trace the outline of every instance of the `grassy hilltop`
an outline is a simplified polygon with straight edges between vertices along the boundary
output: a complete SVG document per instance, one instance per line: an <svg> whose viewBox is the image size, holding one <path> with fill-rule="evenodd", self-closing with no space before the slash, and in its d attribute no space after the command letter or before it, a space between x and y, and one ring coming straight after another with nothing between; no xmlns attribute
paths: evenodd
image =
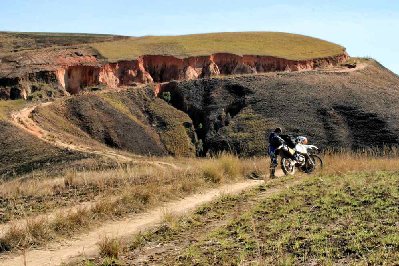
<svg viewBox="0 0 399 266"><path fill-rule="evenodd" d="M143 55L170 55L181 58L193 56L209 55L216 53L230 53L238 55L257 55L272 56L295 60L318 58L331 56L343 53L346 49L339 45L319 39L301 35L276 32L233 32L229 33L221 33L199 34L176 36L148 36L136 38L131 38L108 42L104 42L91 44L101 55L110 60L133 59Z"/></svg>
<svg viewBox="0 0 399 266"><path fill-rule="evenodd" d="M319 58L341 54L346 50L342 46L316 38L302 35L278 32L235 32L200 34L173 36L152 36L134 37L99 34L55 33L36 33L0 32L0 54L52 47L87 46L91 47L98 51L101 56L112 61L127 59L134 59L143 55L169 55L181 58L219 53L230 53L238 55L256 55L273 56L281 58L296 60Z"/></svg>

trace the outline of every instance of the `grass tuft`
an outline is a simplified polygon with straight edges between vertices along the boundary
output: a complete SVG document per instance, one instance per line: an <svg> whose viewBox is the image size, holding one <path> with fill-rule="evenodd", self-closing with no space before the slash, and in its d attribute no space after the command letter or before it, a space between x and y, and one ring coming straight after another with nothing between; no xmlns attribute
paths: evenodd
<svg viewBox="0 0 399 266"><path fill-rule="evenodd" d="M205 180L209 182L216 183L221 183L224 179L224 174L223 170L220 166L220 165L215 164L211 163L203 166L203 175Z"/></svg>
<svg viewBox="0 0 399 266"><path fill-rule="evenodd" d="M110 237L106 236L101 239L101 240L98 244L100 252L100 256L102 257L106 257L116 259L118 258L120 253L121 253L121 241Z"/></svg>
<svg viewBox="0 0 399 266"><path fill-rule="evenodd" d="M205 180L215 183L220 183L225 179L229 180L233 180L239 177L244 175L244 169L243 162L235 156L227 153L222 153L217 157L213 159L206 161L202 166L203 176Z"/></svg>

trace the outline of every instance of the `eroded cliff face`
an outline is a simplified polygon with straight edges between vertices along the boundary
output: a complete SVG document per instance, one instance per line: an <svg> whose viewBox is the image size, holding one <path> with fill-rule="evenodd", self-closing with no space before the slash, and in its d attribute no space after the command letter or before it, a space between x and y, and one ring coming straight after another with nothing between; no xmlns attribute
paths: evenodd
<svg viewBox="0 0 399 266"><path fill-rule="evenodd" d="M153 82L151 75L147 72L143 64L142 57L137 60L127 61L120 61L116 63L111 63L103 65L100 69L99 74L99 78L98 82L112 88L115 88L119 86L130 85L134 83L148 83Z"/></svg>
<svg viewBox="0 0 399 266"><path fill-rule="evenodd" d="M87 87L102 86L113 88L141 83L157 83L168 82L172 80L189 80L223 75L260 73L278 71L302 71L334 66L344 62L349 58L346 53L330 57L296 61L267 56L246 55L242 56L231 54L219 53L214 55L183 58L161 55L145 55L135 60L124 60L113 63L103 62L92 56L83 55L80 57L75 54L72 59L58 58L54 60L55 65L46 70L35 73L30 73L26 76L6 80L0 79L0 97L7 98L18 98L18 92L20 97L26 98L32 90L23 86L24 81L38 81L51 84L71 94L76 94ZM41 77L52 77L46 80ZM157 86L156 93L160 91Z"/></svg>

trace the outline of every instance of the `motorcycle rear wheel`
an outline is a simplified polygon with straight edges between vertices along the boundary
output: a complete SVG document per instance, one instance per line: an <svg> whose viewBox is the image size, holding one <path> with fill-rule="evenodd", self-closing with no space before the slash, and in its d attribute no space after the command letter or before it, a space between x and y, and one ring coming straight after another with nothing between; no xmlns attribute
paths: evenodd
<svg viewBox="0 0 399 266"><path fill-rule="evenodd" d="M294 175L295 173L295 163L292 159L288 158L282 158L281 161L281 168L285 175Z"/></svg>

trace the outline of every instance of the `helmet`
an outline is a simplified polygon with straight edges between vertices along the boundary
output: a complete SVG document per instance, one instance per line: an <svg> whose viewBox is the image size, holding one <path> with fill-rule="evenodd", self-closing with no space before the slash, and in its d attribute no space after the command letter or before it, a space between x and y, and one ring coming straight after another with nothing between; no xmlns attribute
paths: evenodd
<svg viewBox="0 0 399 266"><path fill-rule="evenodd" d="M279 127L278 127L273 131L277 133L282 133L282 129Z"/></svg>

